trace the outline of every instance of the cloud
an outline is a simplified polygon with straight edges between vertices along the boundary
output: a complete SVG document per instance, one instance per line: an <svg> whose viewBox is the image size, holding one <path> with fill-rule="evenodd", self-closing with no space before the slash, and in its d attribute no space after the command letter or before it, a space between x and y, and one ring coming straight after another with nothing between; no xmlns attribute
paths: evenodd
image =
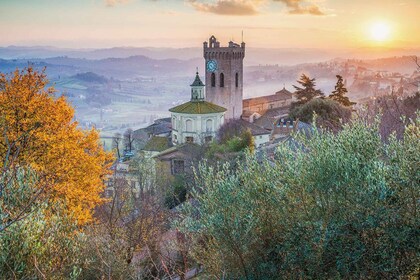
<svg viewBox="0 0 420 280"><path fill-rule="evenodd" d="M299 15L306 14L320 16L325 14L320 8L320 7L314 4L308 4L308 2L313 0L217 0L212 2L201 0L186 0L192 7L198 11L203 12L216 14L223 15L255 15L260 13L260 9L262 5L271 1L284 3L288 9L288 13L294 15ZM117 1L119 0L112 0Z"/></svg>
<svg viewBox="0 0 420 280"><path fill-rule="evenodd" d="M197 0L187 0L197 11L217 14L222 15L255 15L259 13L258 8L263 1L261 0L218 0L214 3L204 3Z"/></svg>
<svg viewBox="0 0 420 280"><path fill-rule="evenodd" d="M130 0L105 0L105 2L106 6L111 7L113 7L117 5L118 4L124 4L128 2Z"/></svg>
<svg viewBox="0 0 420 280"><path fill-rule="evenodd" d="M281 2L285 4L289 9L288 13L290 14L299 15L305 14L321 16L321 15L325 15L325 13L321 11L319 7L318 6L314 4L310 5L302 5L303 3L307 1L301 0L272 0L276 2Z"/></svg>

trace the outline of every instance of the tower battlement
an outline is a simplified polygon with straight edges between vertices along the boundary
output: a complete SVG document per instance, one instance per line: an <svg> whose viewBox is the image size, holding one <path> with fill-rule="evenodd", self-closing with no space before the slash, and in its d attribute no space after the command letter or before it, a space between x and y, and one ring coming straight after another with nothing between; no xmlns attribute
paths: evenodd
<svg viewBox="0 0 420 280"><path fill-rule="evenodd" d="M240 45L231 41L229 42L227 47L221 47L219 42L214 36L210 37L208 43L206 40L203 44L203 49L204 53L203 54L205 59L243 59L245 56L245 44L243 41Z"/></svg>
<svg viewBox="0 0 420 280"><path fill-rule="evenodd" d="M220 42L212 35L207 43L207 41L203 43L203 56L205 59L206 73L205 77L206 89L206 100L228 109L225 116L226 120L233 119L240 119L242 112L243 86L243 60L245 56L245 43L238 44L230 41L227 46L221 46Z"/></svg>

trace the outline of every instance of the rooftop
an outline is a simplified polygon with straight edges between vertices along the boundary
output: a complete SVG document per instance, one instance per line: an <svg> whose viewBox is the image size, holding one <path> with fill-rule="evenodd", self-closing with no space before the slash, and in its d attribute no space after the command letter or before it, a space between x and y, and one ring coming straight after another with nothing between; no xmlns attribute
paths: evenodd
<svg viewBox="0 0 420 280"><path fill-rule="evenodd" d="M176 153L181 153L190 157L193 158L199 157L202 153L202 147L199 145L192 143L185 143L180 145L174 146L162 151L158 154L154 156L153 157L153 158L157 158L164 159L164 158L168 159L172 157L171 154Z"/></svg>
<svg viewBox="0 0 420 280"><path fill-rule="evenodd" d="M156 135L162 134L169 133L172 131L171 118L163 118L153 121L155 122L147 127L139 129L134 131L134 135L137 137L143 133L147 134Z"/></svg>
<svg viewBox="0 0 420 280"><path fill-rule="evenodd" d="M275 108L267 110L262 116L254 121L255 124L266 129L271 130L273 129L273 123L280 118L284 116L287 116L289 112L289 108L287 107L283 107L279 108Z"/></svg>
<svg viewBox="0 0 420 280"><path fill-rule="evenodd" d="M223 107L217 105L206 101L190 101L175 107L174 107L168 110L171 112L177 113L192 114L203 114L220 113L225 112L227 109Z"/></svg>
<svg viewBox="0 0 420 280"><path fill-rule="evenodd" d="M196 76L194 81L193 82L190 86L205 86L203 82L201 80L199 76L199 74L200 73L196 72Z"/></svg>
<svg viewBox="0 0 420 280"><path fill-rule="evenodd" d="M250 129L252 135L254 136L261 135L270 134L271 132L266 129L263 128L253 123L251 123L241 119L240 121L241 126L246 127L244 128Z"/></svg>
<svg viewBox="0 0 420 280"><path fill-rule="evenodd" d="M263 104L277 101L291 99L292 97L292 93L284 88L283 89L279 91L272 95L262 96L247 99L243 99L244 107L254 106L259 104Z"/></svg>
<svg viewBox="0 0 420 280"><path fill-rule="evenodd" d="M146 144L143 150L148 151L153 151L160 152L165 150L171 147L171 142L168 137L165 137L153 136Z"/></svg>

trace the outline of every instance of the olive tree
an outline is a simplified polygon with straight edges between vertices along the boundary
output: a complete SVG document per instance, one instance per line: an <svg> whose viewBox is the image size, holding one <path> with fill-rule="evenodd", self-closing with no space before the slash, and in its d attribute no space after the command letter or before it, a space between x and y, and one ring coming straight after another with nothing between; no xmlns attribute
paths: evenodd
<svg viewBox="0 0 420 280"><path fill-rule="evenodd" d="M314 129L311 138L298 134L281 145L274 160L260 159L252 155L237 163L237 167L233 170L227 165L216 168L202 164L199 171L200 177L189 204L184 207L181 217L173 226L186 234L195 243L192 255L198 263L203 265L204 273L218 278L235 279L357 278L383 279L405 277L419 272L420 222L418 211L420 171L418 165L420 150L420 137L419 119L413 121L406 127L403 139L392 138L389 144L382 142L377 124L369 125L359 119L343 126L343 130L336 133Z"/></svg>

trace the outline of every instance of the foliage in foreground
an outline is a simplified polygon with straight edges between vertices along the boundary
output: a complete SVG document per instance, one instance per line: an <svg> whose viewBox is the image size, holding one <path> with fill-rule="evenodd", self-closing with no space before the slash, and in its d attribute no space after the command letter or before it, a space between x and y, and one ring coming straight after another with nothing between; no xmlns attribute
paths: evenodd
<svg viewBox="0 0 420 280"><path fill-rule="evenodd" d="M193 243L193 256L197 262L202 264L207 275L225 279L389 279L413 275L419 271L420 233L419 207L420 191L418 184L420 180L419 160L420 150L420 128L418 119L407 127L403 139L398 141L394 136L387 145L381 141L377 126L371 126L358 121L344 126L343 130L336 134L316 131L310 140L298 135L295 144L285 145L280 149L274 162L260 161L250 155L242 162L238 162L236 170L232 170L228 164L215 168L202 164L199 169L201 177L197 179L201 187L193 192L194 203L184 206L182 219L174 225L187 235Z"/></svg>
<svg viewBox="0 0 420 280"><path fill-rule="evenodd" d="M52 201L60 201L64 203L71 214L81 224L91 221L92 209L103 201L99 195L103 190L103 176L108 173L109 164L112 160L112 155L104 151L99 141L99 135L96 130L85 131L77 127L77 123L73 121L74 110L63 97L55 98L54 93L54 88L46 88L48 83L44 72L38 72L29 67L21 71L17 70L11 74L0 74L0 153L1 157L0 168L5 168L10 165L11 160L13 165L34 169L41 185L47 185L48 198Z"/></svg>
<svg viewBox="0 0 420 280"><path fill-rule="evenodd" d="M88 265L88 260L81 252L85 245L86 241L86 236L79 231L73 219L67 215L60 204L50 205L44 203L34 209L29 218L21 220L13 224L6 230L0 234L0 279L76 279L84 266ZM55 214L51 214L52 207Z"/></svg>

